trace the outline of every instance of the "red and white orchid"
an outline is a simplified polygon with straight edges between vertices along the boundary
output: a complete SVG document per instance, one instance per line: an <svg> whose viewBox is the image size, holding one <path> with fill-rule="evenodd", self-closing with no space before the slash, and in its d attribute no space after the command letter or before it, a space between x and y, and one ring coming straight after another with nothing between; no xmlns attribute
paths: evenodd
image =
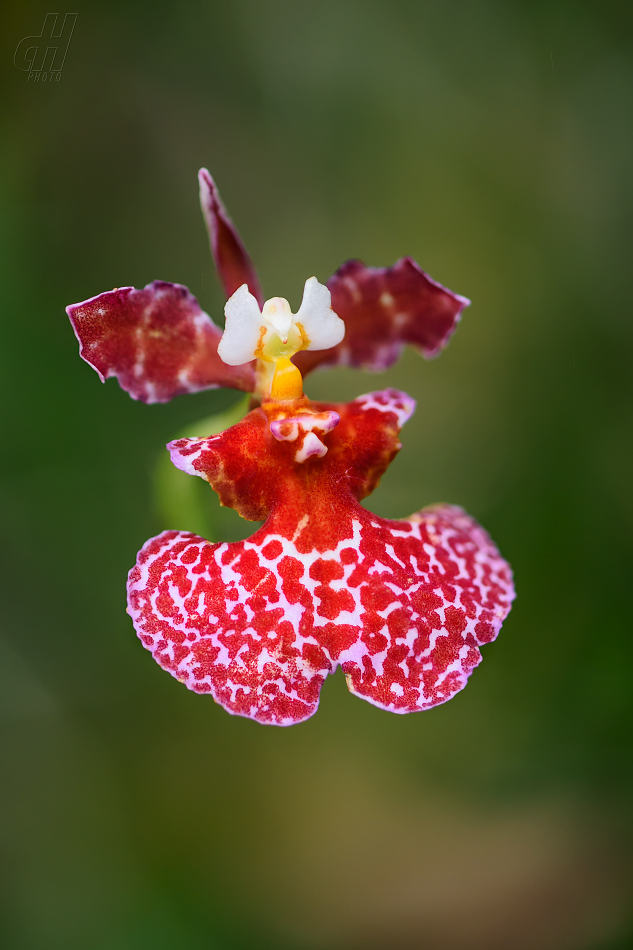
<svg viewBox="0 0 633 950"><path fill-rule="evenodd" d="M263 526L245 542L213 543L189 532L167 531L145 543L128 579L128 609L140 639L161 666L195 692L211 694L227 711L279 726L300 722L315 713L323 679L341 665L351 692L389 711L405 713L429 708L452 698L481 659L479 647L495 638L514 598L511 571L484 530L460 508L437 504L399 522L378 518L359 503L373 491L401 445L397 434L416 406L410 396L392 389L361 396L347 404L312 403L303 393L302 375L318 366L349 365L378 371L392 364L408 342L430 358L446 344L468 301L434 282L408 257L385 269L365 267L359 260L345 263L324 286L311 276L306 282L302 304L295 315L284 298L263 299L256 272L207 170L199 173L201 200L215 261L228 298L224 334L183 286L156 281L141 290L120 288L67 308L84 359L104 378L114 375L133 398L149 402L167 401L177 394L224 386L254 393L253 408L242 421L216 436L175 440L167 446L175 466L207 480L224 504Z"/></svg>

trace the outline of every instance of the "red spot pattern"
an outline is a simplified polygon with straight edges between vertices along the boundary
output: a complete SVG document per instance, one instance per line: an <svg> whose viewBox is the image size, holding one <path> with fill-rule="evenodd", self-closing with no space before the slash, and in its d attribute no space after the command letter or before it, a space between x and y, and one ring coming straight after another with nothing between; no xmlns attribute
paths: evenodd
<svg viewBox="0 0 633 950"><path fill-rule="evenodd" d="M384 370L398 359L405 343L413 345L428 358L436 356L447 343L459 320L463 309L471 303L468 299L454 293L433 280L410 258L406 257L387 268L366 267L361 261L351 260L342 265L327 282L332 296L332 309L345 321L346 329L344 340L335 347L321 351L304 351L292 358L304 375L317 366L348 365L374 371Z"/></svg>
<svg viewBox="0 0 633 950"><path fill-rule="evenodd" d="M155 281L142 289L119 288L66 308L80 346L80 356L95 369L103 381L110 376L117 376L120 386L136 399L149 403L168 401L176 395L225 386L251 392L255 386L253 363L232 367L224 363L216 352L222 332L201 309L196 299L184 286L161 281Z"/></svg>
<svg viewBox="0 0 633 950"><path fill-rule="evenodd" d="M208 480L223 500L251 518L267 517L266 523L248 541L216 545L190 533L168 531L146 543L128 579L128 607L140 639L163 668L196 692L209 693L230 712L281 726L302 721L315 712L323 679L341 665L352 692L385 709L401 713L425 709L448 700L464 686L471 671L481 661L479 646L496 636L514 597L510 570L483 529L459 508L447 505L428 508L402 521L387 521L368 512L357 501L372 490L399 447L398 430L412 402L404 394L388 389L339 406L317 405L317 411L337 411L341 423L322 437L328 454L297 464L292 443L278 441L270 434L270 423L279 417L279 409L264 406L221 435L199 440L180 440L170 446L173 460L181 467Z"/></svg>

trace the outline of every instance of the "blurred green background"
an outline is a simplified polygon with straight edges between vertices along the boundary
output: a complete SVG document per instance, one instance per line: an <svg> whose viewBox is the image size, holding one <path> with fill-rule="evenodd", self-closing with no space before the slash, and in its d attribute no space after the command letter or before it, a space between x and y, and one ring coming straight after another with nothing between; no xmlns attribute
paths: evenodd
<svg viewBox="0 0 633 950"><path fill-rule="evenodd" d="M79 15L60 83L34 84L12 64L18 41L41 30L46 4L8 0L1 30L2 140L0 179L2 452L1 536L2 946L8 950L529 950L614 950L633 946L631 541L633 526L630 239L633 214L632 7L622 1L228 0L73 4ZM235 393L208 392L147 408L81 363L63 306L113 287L162 279L185 283L219 322L223 307L198 206L196 171L209 166L261 274L267 296L283 294L296 306L306 277L324 279L349 256L384 266L409 253L436 279L474 300L450 346L436 362L410 354L381 378L342 370L309 378L308 394L334 400L391 384L417 398L419 410L403 432L404 448L368 506L393 518L440 500L462 504L486 526L515 569L519 599L464 693L431 712L398 718L350 696L340 673L325 684L319 713L307 723L284 731L231 717L209 699L190 693L159 669L139 644L125 611L124 578L144 540L165 527L154 503L153 480L162 445L191 422L232 405Z"/></svg>

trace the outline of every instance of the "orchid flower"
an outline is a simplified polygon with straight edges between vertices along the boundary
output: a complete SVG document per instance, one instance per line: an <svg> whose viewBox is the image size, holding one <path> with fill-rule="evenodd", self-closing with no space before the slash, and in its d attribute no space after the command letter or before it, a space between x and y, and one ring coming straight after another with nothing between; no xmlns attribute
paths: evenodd
<svg viewBox="0 0 633 950"><path fill-rule="evenodd" d="M202 209L208 226L213 254L227 297L223 334L184 286L156 281L143 289L119 288L67 308L84 359L104 378L114 375L133 398L149 402L166 401L179 394L227 385L254 394L251 411L237 424L216 435L174 440L167 447L175 467L209 482L223 504L264 525L245 541L215 544L191 532L168 530L144 544L128 579L128 609L141 642L164 669L194 692L208 693L229 712L269 724L292 725L314 714L324 678L341 666L351 692L384 709L404 714L444 703L462 689L481 656L479 647L496 637L514 597L511 571L484 530L459 507L444 504L428 507L401 521L381 519L359 503L374 490L401 446L398 433L415 408L414 400L393 388L364 395L346 404L312 403L303 393L302 375L318 366L349 365L377 371L394 363L406 342L431 358L446 344L468 301L433 281L408 257L389 268L372 268L349 260L323 285L310 276L296 315L284 298L263 299L256 272L207 170L199 174Z"/></svg>

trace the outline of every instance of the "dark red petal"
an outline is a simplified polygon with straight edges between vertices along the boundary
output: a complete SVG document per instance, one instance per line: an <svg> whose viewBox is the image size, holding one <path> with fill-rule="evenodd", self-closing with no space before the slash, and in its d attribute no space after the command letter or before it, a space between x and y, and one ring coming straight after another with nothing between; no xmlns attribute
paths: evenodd
<svg viewBox="0 0 633 950"><path fill-rule="evenodd" d="M255 268L224 206L214 181L207 169L203 168L199 170L200 200L203 213L208 230L213 257L228 299L242 284L246 283L251 293L262 308L264 300Z"/></svg>
<svg viewBox="0 0 633 950"><path fill-rule="evenodd" d="M95 369L103 381L110 376L116 376L120 384L133 398L149 403L166 402L176 395L220 387L228 387L251 392L255 386L253 363L233 367L226 365L217 354L217 348L222 332L201 309L196 299L184 286L161 281L155 281L142 289L119 288L66 308L70 320L80 345L80 356Z"/></svg>
<svg viewBox="0 0 633 950"><path fill-rule="evenodd" d="M303 351L292 358L304 375L317 366L347 365L373 371L384 370L397 360L405 343L413 344L426 358L435 357L447 343L460 318L461 312L470 303L468 299L454 293L433 280L410 258L402 258L390 268L371 268L356 260L348 261L339 268L327 283L332 295L332 308L346 323L345 339L337 346L323 351Z"/></svg>

